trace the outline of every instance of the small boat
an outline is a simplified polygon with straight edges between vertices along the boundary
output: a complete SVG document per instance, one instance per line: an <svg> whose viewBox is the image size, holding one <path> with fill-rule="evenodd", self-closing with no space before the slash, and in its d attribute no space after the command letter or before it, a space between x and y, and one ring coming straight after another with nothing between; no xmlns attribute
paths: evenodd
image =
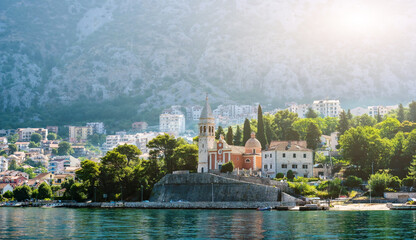
<svg viewBox="0 0 416 240"><path fill-rule="evenodd" d="M272 210L272 207L268 206L269 207L257 208L257 211L268 211Z"/></svg>

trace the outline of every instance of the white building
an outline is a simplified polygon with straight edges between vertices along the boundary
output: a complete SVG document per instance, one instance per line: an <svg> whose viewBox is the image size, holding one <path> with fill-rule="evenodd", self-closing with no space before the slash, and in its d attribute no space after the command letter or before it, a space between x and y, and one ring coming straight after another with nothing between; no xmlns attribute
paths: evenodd
<svg viewBox="0 0 416 240"><path fill-rule="evenodd" d="M393 105L395 106L369 106L368 109L368 115L375 118L379 115L382 117L383 117L391 111L397 109L398 109L398 105Z"/></svg>
<svg viewBox="0 0 416 240"><path fill-rule="evenodd" d="M86 124L87 127L91 127L92 129L92 133L95 134L105 134L106 132L104 125L104 123L102 122L91 122Z"/></svg>
<svg viewBox="0 0 416 240"><path fill-rule="evenodd" d="M299 118L305 118L305 116L311 106L308 104L302 104L292 103L288 103L288 108L286 109L290 112L295 113L297 114Z"/></svg>
<svg viewBox="0 0 416 240"><path fill-rule="evenodd" d="M49 162L48 168L48 172L49 172L53 174L61 174L65 173L65 168L70 167L80 167L80 160L69 155L67 156L57 156L52 158Z"/></svg>
<svg viewBox="0 0 416 240"><path fill-rule="evenodd" d="M138 147L142 152L144 154L149 152L149 149L147 147L148 142L160 134L161 133L155 132L150 132L146 133L138 133L134 135L109 135L106 137L106 141L103 145L102 150L105 152L110 151L117 147L117 146L125 144L134 145Z"/></svg>
<svg viewBox="0 0 416 240"><path fill-rule="evenodd" d="M319 113L325 117L338 117L339 115L342 111L342 109L340 105L340 101L338 100L317 100L313 102L312 107L313 110Z"/></svg>
<svg viewBox="0 0 416 240"><path fill-rule="evenodd" d="M361 116L365 114L368 114L369 113L369 109L367 108L359 107L357 107L350 110L350 111L352 115L357 116Z"/></svg>
<svg viewBox="0 0 416 240"><path fill-rule="evenodd" d="M88 136L93 134L93 128L90 126L69 126L69 141L72 143L86 142Z"/></svg>
<svg viewBox="0 0 416 240"><path fill-rule="evenodd" d="M160 131L163 132L174 134L176 136L180 135L180 134L185 132L185 118L183 114L161 114L159 120L160 118Z"/></svg>
<svg viewBox="0 0 416 240"><path fill-rule="evenodd" d="M182 106L178 105L174 105L169 108L162 111L162 114L168 114L179 115L183 115L183 113L181 109L182 109Z"/></svg>
<svg viewBox="0 0 416 240"><path fill-rule="evenodd" d="M283 173L286 177L288 171L292 170L295 176L306 177L313 177L313 150L306 148L306 141L272 141L267 150L262 151L262 173L271 178L275 177L277 173Z"/></svg>
<svg viewBox="0 0 416 240"><path fill-rule="evenodd" d="M194 105L194 106L184 108L186 109L186 118L193 121L198 121L200 117L202 111L202 107L198 105Z"/></svg>
<svg viewBox="0 0 416 240"><path fill-rule="evenodd" d="M8 170L8 161L5 157L1 156L0 157L0 172L4 172Z"/></svg>
<svg viewBox="0 0 416 240"><path fill-rule="evenodd" d="M43 140L47 140L48 130L43 128L19 128L18 130L17 128L17 133L19 136L19 141L22 142L30 142L31 136L35 133L37 133L41 135Z"/></svg>

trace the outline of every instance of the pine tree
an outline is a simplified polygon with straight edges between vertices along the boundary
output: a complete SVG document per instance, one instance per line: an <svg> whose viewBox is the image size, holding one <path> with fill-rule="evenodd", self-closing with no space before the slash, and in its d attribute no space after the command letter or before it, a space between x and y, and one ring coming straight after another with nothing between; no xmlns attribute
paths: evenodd
<svg viewBox="0 0 416 240"><path fill-rule="evenodd" d="M306 140L307 144L307 148L314 150L319 146L320 141L320 137L322 134L321 130L319 128L315 123L311 122L310 122L307 129Z"/></svg>
<svg viewBox="0 0 416 240"><path fill-rule="evenodd" d="M342 111L340 114L339 119L340 117L339 122L338 129L337 129L339 132L339 136L343 135L345 131L346 131L350 128L350 124L346 114L345 111Z"/></svg>
<svg viewBox="0 0 416 240"><path fill-rule="evenodd" d="M215 137L218 141L220 139L220 135L223 135L224 137L225 133L222 127L220 126L219 126L215 134Z"/></svg>
<svg viewBox="0 0 416 240"><path fill-rule="evenodd" d="M317 118L318 116L318 115L312 108L308 108L308 111L305 115L306 118Z"/></svg>
<svg viewBox="0 0 416 240"><path fill-rule="evenodd" d="M416 155L414 155L411 164L410 162L410 167L408 169L408 176L414 178L416 177Z"/></svg>
<svg viewBox="0 0 416 240"><path fill-rule="evenodd" d="M400 102L399 107L397 115L397 119L401 122L403 122L405 119L404 107L403 106Z"/></svg>
<svg viewBox="0 0 416 240"><path fill-rule="evenodd" d="M380 109L378 108L377 112L377 116L376 117L377 123L378 123L382 122L382 118L380 114Z"/></svg>
<svg viewBox="0 0 416 240"><path fill-rule="evenodd" d="M353 116L350 110L351 109L348 109L347 114L347 116L348 120L352 120L353 118Z"/></svg>
<svg viewBox="0 0 416 240"><path fill-rule="evenodd" d="M243 136L243 142L240 144L244 146L247 141L251 138L251 130L250 121L246 118L244 123Z"/></svg>
<svg viewBox="0 0 416 240"><path fill-rule="evenodd" d="M233 145L233 131L231 126L229 126L228 129L226 137L226 141L228 145Z"/></svg>
<svg viewBox="0 0 416 240"><path fill-rule="evenodd" d="M258 109L258 115L257 130L257 134L256 136L257 138L260 142L262 146L262 149L266 149L265 148L267 144L267 140L265 134L264 128L264 124L262 110L261 106L259 104Z"/></svg>
<svg viewBox="0 0 416 240"><path fill-rule="evenodd" d="M242 131L239 125L237 125L236 134L234 136L234 140L233 138L234 145L239 146L241 145L242 141Z"/></svg>
<svg viewBox="0 0 416 240"><path fill-rule="evenodd" d="M416 103L415 101L411 101L413 102L409 104L409 121L414 122L416 122Z"/></svg>

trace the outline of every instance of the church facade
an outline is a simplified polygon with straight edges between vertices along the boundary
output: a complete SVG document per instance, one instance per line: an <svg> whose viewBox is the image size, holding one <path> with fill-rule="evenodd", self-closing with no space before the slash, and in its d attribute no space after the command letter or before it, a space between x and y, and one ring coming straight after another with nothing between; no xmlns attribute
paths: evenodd
<svg viewBox="0 0 416 240"><path fill-rule="evenodd" d="M255 137L255 133L251 133L251 138L246 142L245 146L238 146L228 145L222 135L219 140L215 140L215 120L207 98L205 105L201 113L199 124L199 149L198 156L199 154L198 172L208 172L214 170L220 170L223 164L232 161L235 168L257 171L255 170L261 170L262 166L261 144Z"/></svg>

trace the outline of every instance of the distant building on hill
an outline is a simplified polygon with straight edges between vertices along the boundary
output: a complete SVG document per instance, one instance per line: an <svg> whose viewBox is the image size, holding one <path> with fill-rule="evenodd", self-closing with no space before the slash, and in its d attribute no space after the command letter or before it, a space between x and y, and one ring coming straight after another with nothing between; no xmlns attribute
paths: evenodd
<svg viewBox="0 0 416 240"><path fill-rule="evenodd" d="M361 116L365 114L368 114L369 113L369 109L367 108L359 107L357 107L350 110L350 111L352 115L357 116Z"/></svg>
<svg viewBox="0 0 416 240"><path fill-rule="evenodd" d="M46 129L48 129L48 132L52 132L56 134L58 134L58 130L59 130L58 126L47 126Z"/></svg>
<svg viewBox="0 0 416 240"><path fill-rule="evenodd" d="M159 123L160 132L170 133L175 135L176 136L180 135L180 134L185 132L185 118L183 114L161 114L159 118L160 122Z"/></svg>
<svg viewBox="0 0 416 240"><path fill-rule="evenodd" d="M369 106L368 109L368 115L375 118L379 115L382 117L383 117L389 113L393 110L398 109L398 105L393 105L395 106Z"/></svg>
<svg viewBox="0 0 416 240"><path fill-rule="evenodd" d="M52 158L49 162L48 171L49 172L53 174L61 174L65 173L65 169L68 167L80 167L80 160L69 155L65 156L56 156Z"/></svg>
<svg viewBox="0 0 416 240"><path fill-rule="evenodd" d="M339 100L317 100L313 102L312 107L313 110L319 113L324 117L338 117L342 110Z"/></svg>
<svg viewBox="0 0 416 240"><path fill-rule="evenodd" d="M91 127L92 129L92 134L105 134L106 132L106 128L105 130L104 123L102 122L90 122L86 124L87 127Z"/></svg>
<svg viewBox="0 0 416 240"><path fill-rule="evenodd" d="M86 142L88 136L93 134L93 128L90 126L69 126L69 141L72 143Z"/></svg>
<svg viewBox="0 0 416 240"><path fill-rule="evenodd" d="M147 129L148 125L146 122L134 122L132 125L132 130L137 131L145 131Z"/></svg>
<svg viewBox="0 0 416 240"><path fill-rule="evenodd" d="M295 103L291 102L293 103L287 103L286 105L288 106L287 110L290 112L298 114L298 117L301 118L305 118L305 115L311 107L309 104L299 104Z"/></svg>
<svg viewBox="0 0 416 240"><path fill-rule="evenodd" d="M48 130L43 128L19 128L17 129L17 133L19 136L19 140L17 141L24 142L30 142L31 136L35 133L37 133L41 135L42 137L42 139L47 140Z"/></svg>

